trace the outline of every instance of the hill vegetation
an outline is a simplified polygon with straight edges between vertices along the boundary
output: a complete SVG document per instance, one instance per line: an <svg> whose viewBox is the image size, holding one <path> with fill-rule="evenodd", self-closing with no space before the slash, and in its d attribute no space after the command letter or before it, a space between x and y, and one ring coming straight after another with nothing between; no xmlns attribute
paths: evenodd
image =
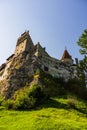
<svg viewBox="0 0 87 130"><path fill-rule="evenodd" d="M6 107L8 109L23 110L35 108L42 104L45 100L49 100L52 97L65 96L63 95L67 96L69 93L69 95L73 95L78 98L80 98L84 100L87 100L87 89L82 85L84 85L82 81L79 79L74 79L70 80L67 82L65 82L63 78L54 78L50 75L40 70L37 70L34 76L33 78L32 76L33 82L32 80L31 84L26 83L26 84L23 88L19 89L14 93L13 97L7 100L3 99L3 97L0 98L0 105Z"/></svg>
<svg viewBox="0 0 87 130"><path fill-rule="evenodd" d="M45 101L45 103L41 105L35 109L34 109L27 111L19 111L7 110L1 107L0 112L0 129L3 130L38 130L86 130L87 128L87 106L86 102L83 101L73 96L71 98L71 95L67 95L67 97L63 96L51 98L49 100ZM74 103L74 107L73 105L70 105Z"/></svg>
<svg viewBox="0 0 87 130"><path fill-rule="evenodd" d="M72 79L74 80L69 80L68 82L64 82L63 78L54 78L50 75L43 72L44 71L37 70L37 71L34 76L31 84L27 84L22 88L16 91L12 98L7 100L6 100L1 97L0 100L0 129L3 130L11 130L9 129L16 130L65 130L86 130L87 128L87 101L86 103L87 97L87 90L84 86L83 82L80 80Z"/></svg>

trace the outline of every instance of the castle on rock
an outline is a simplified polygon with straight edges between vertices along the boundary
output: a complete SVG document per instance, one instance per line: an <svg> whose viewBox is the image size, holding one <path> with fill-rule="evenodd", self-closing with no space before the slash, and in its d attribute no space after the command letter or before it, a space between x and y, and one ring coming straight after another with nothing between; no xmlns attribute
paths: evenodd
<svg viewBox="0 0 87 130"><path fill-rule="evenodd" d="M39 69L40 69L49 74L53 76L58 78L60 77L64 78L65 81L67 81L70 79L76 78L77 76L77 64L74 64L71 56L67 50L68 49L65 49L63 54L61 60L51 57L46 51L46 49L41 46L39 42L35 45L34 44L30 36L28 31L26 31L18 38L16 46L14 53L9 57L7 58L6 63L2 64L0 67L0 91L2 95L6 95L8 91L6 90L11 89L13 91L17 90L18 87L22 86L27 82L29 82L29 77L34 75L36 70Z"/></svg>

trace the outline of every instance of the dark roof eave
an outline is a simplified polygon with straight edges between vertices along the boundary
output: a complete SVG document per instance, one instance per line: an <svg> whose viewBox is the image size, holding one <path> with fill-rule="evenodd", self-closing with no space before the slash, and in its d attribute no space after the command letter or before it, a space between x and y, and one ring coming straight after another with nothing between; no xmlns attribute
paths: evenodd
<svg viewBox="0 0 87 130"><path fill-rule="evenodd" d="M6 59L7 61L15 55L13 54Z"/></svg>

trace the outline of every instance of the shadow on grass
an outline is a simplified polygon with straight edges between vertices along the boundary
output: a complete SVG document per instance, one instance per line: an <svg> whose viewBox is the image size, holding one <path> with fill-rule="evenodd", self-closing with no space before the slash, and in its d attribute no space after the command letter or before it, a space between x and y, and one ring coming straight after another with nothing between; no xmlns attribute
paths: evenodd
<svg viewBox="0 0 87 130"><path fill-rule="evenodd" d="M87 109L85 108L83 109L77 108L74 109L83 114L86 114L87 117Z"/></svg>
<svg viewBox="0 0 87 130"><path fill-rule="evenodd" d="M55 108L64 109L68 110L73 109L83 114L86 114L87 116L87 109L85 108L78 108L76 107L72 108L74 107L69 107L68 105L57 101L52 99L49 99L49 100L44 103L45 104L40 105L40 108L38 109L45 108Z"/></svg>
<svg viewBox="0 0 87 130"><path fill-rule="evenodd" d="M52 99L49 99L49 100L45 102L45 103L41 105L41 109L42 107L47 108L62 108L67 109L67 104L62 103Z"/></svg>

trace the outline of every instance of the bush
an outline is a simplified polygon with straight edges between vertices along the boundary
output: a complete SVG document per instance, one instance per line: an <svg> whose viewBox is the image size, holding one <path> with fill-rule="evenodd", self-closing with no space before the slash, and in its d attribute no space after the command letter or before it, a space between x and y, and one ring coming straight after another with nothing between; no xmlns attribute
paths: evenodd
<svg viewBox="0 0 87 130"><path fill-rule="evenodd" d="M13 100L9 99L8 100L4 100L2 103L2 107L3 106L7 109L12 109L13 107Z"/></svg>
<svg viewBox="0 0 87 130"><path fill-rule="evenodd" d="M87 88L84 87L86 86L82 86L81 81L77 79L72 79L70 80L65 84L64 89L66 89L69 93L73 94L82 99L87 100Z"/></svg>
<svg viewBox="0 0 87 130"><path fill-rule="evenodd" d="M42 86L37 84L32 85L30 88L28 85L24 87L24 88L17 91L15 93L12 99L4 100L0 95L0 105L4 106L6 109L13 109L17 110L30 109L36 107L42 103L44 102L42 101L46 101L44 100L48 98L47 97L43 90Z"/></svg>
<svg viewBox="0 0 87 130"><path fill-rule="evenodd" d="M46 96L46 95L43 91L42 86L37 84L35 84L30 88L29 95L27 96L31 97L36 98L37 103L39 100L39 102L43 100Z"/></svg>
<svg viewBox="0 0 87 130"><path fill-rule="evenodd" d="M3 100L4 102L4 99L0 94L0 105L1 107Z"/></svg>
<svg viewBox="0 0 87 130"><path fill-rule="evenodd" d="M15 92L14 97L14 102L13 109L17 109L15 110L19 109L17 110L22 109L30 109L36 107L46 99L46 95L44 93L42 89L42 86L37 84L34 84L31 88L27 87L26 87L23 89Z"/></svg>
<svg viewBox="0 0 87 130"><path fill-rule="evenodd" d="M77 102L76 98L72 97L70 97L67 102L68 107L71 108L76 108Z"/></svg>
<svg viewBox="0 0 87 130"><path fill-rule="evenodd" d="M35 105L36 100L32 97L30 98L27 96L19 96L15 101L13 107L13 109L17 110L30 109L34 107Z"/></svg>
<svg viewBox="0 0 87 130"><path fill-rule="evenodd" d="M1 96L0 97L0 106L2 106L7 109L12 109L13 105L13 100L10 99L6 100Z"/></svg>
<svg viewBox="0 0 87 130"><path fill-rule="evenodd" d="M45 88L44 90L46 94L50 95L51 96L65 95L66 94L66 90L64 88L65 83L63 78L52 77L51 75L46 73L42 71L40 73L40 78L42 83L44 84Z"/></svg>

